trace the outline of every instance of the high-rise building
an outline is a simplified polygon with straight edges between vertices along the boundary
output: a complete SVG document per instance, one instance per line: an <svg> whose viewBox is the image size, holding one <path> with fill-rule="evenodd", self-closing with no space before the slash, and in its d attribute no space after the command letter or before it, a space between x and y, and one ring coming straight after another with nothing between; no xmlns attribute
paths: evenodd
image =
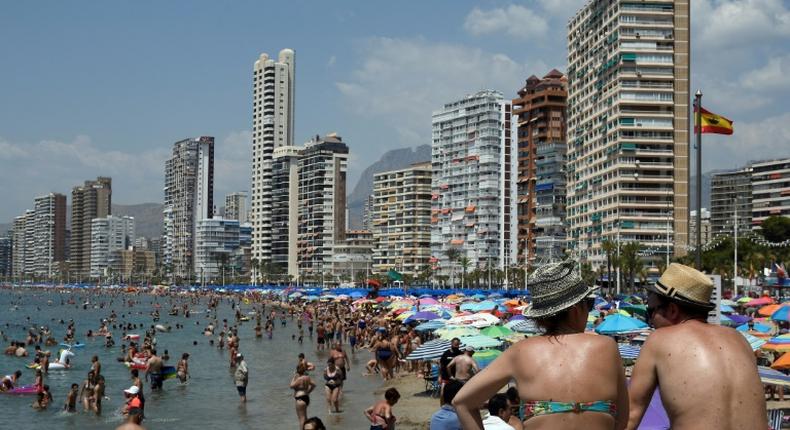
<svg viewBox="0 0 790 430"><path fill-rule="evenodd" d="M374 243L373 234L367 230L347 230L345 240L337 242L333 245L329 271L333 280L338 283L350 282L357 283L362 283L368 275L371 266Z"/></svg>
<svg viewBox="0 0 790 430"><path fill-rule="evenodd" d="M370 221L373 227L373 270L378 273L387 272L393 270L416 277L430 263L431 233L431 189L432 167L431 162L416 164L404 169L382 172L374 175L372 206Z"/></svg>
<svg viewBox="0 0 790 430"><path fill-rule="evenodd" d="M94 218L103 218L111 214L112 179L108 177L99 177L94 181L85 181L84 185L74 187L72 191L72 208L70 244L69 248L70 256L69 269L71 277L78 280L85 280L90 276L91 238L91 224Z"/></svg>
<svg viewBox="0 0 790 430"><path fill-rule="evenodd" d="M711 217L711 213L704 207L701 214L701 224L702 228L701 233L701 243L703 246L711 242L713 236L712 231ZM691 210L689 213L690 216L689 229L690 232L696 232L696 210ZM696 235L692 240L695 242L696 240ZM747 230L743 230L744 232Z"/></svg>
<svg viewBox="0 0 790 430"><path fill-rule="evenodd" d="M566 181L565 177L566 151L566 122L567 78L558 70L552 70L541 79L533 75L528 78L525 85L518 92L519 98L513 100L513 115L518 117L518 260L522 265L526 258L532 265L563 258L566 237L565 218Z"/></svg>
<svg viewBox="0 0 790 430"><path fill-rule="evenodd" d="M503 268L513 263L516 253L515 156L515 142L512 138L511 119L511 102L503 100L502 93L485 90L446 104L432 117L432 204L431 251L433 262L437 262L439 275L458 273L459 261L469 261L468 270L487 267ZM457 252L458 261L451 261L447 253Z"/></svg>
<svg viewBox="0 0 790 430"><path fill-rule="evenodd" d="M21 278L34 275L36 261L35 248L35 240L36 222L35 211L29 209L22 215L15 217L11 233L12 237L12 270L14 278Z"/></svg>
<svg viewBox="0 0 790 430"><path fill-rule="evenodd" d="M299 159L302 152L302 148L291 146L283 146L274 150L272 169L272 217L271 260L278 268L294 278L298 278L298 250L297 246L299 214Z"/></svg>
<svg viewBox="0 0 790 430"><path fill-rule="evenodd" d="M0 236L0 279L6 280L12 277L12 254L13 256L12 240L10 231L8 235Z"/></svg>
<svg viewBox="0 0 790 430"><path fill-rule="evenodd" d="M166 161L165 172L164 205L164 263L170 270L173 276L185 279L190 278L194 272L193 260L197 222L202 219L209 219L213 217L214 137L203 136L179 141L174 144L171 158Z"/></svg>
<svg viewBox="0 0 790 430"><path fill-rule="evenodd" d="M253 226L253 235L252 258L261 261L270 261L272 257L271 252L272 242L272 162L274 149L285 146L293 146L294 136L295 53L290 49L282 49L277 60L269 58L267 54L261 54L253 68L253 147L250 214L250 220Z"/></svg>
<svg viewBox="0 0 790 430"><path fill-rule="evenodd" d="M306 143L298 162L299 192L298 231L298 261L300 277L307 277L316 280L320 279L321 274L329 271L333 246L337 243L345 240L346 212L346 179L348 164L349 149L339 136L333 133L322 138L318 136Z"/></svg>
<svg viewBox="0 0 790 430"><path fill-rule="evenodd" d="M132 282L137 281L144 282L152 277L156 269L154 251L140 250L131 247L131 248L116 250L111 257L112 264L111 267L112 272L118 276L124 282Z"/></svg>
<svg viewBox="0 0 790 430"><path fill-rule="evenodd" d="M758 227L770 216L781 216L790 217L790 158L780 159L755 162L751 164L752 174L752 215L751 219L753 226Z"/></svg>
<svg viewBox="0 0 790 430"><path fill-rule="evenodd" d="M111 215L103 218L96 218L92 220L91 233L91 269L90 276L93 278L105 277L109 275L108 269L113 268L113 263L112 258L116 255L115 251L126 249L135 244L135 221L133 217L127 216L118 217Z"/></svg>
<svg viewBox="0 0 790 430"><path fill-rule="evenodd" d="M50 279L64 268L65 252L66 208L66 196L58 193L50 193L35 199L35 226L34 251L36 259L36 275Z"/></svg>
<svg viewBox="0 0 790 430"><path fill-rule="evenodd" d="M604 240L641 243L647 250L663 255L668 246L675 256L685 255L688 243L689 87L689 0L657 0L642 2L615 0L595 0L587 3L568 23L568 120L567 211L569 248L579 253L580 258L598 268L607 259L601 245Z"/></svg>
<svg viewBox="0 0 790 430"><path fill-rule="evenodd" d="M363 204L363 212L362 217L363 229L370 231L373 231L374 211L374 194L368 195Z"/></svg>
<svg viewBox="0 0 790 430"><path fill-rule="evenodd" d="M230 277L230 269L237 255L240 243L239 238L239 224L238 220L215 217L211 219L202 219L197 222L197 231L195 253L195 278L199 281L210 281L218 278L227 273Z"/></svg>
<svg viewBox="0 0 790 430"><path fill-rule="evenodd" d="M225 198L225 209L224 218L236 220L241 224L247 223L248 214L247 203L247 192L235 192L227 195Z"/></svg>
<svg viewBox="0 0 790 430"><path fill-rule="evenodd" d="M735 221L735 210L737 206L738 231L744 233L752 229L752 167L746 167L741 169L714 173L711 178L711 207L709 218L712 234L733 233L733 225ZM695 230L689 229L693 233L692 244L696 241ZM692 222L696 219L691 217Z"/></svg>

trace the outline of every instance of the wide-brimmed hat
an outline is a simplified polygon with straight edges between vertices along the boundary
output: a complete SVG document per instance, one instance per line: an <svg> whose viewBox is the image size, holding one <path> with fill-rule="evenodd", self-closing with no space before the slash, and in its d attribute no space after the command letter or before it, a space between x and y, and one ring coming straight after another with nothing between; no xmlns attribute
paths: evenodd
<svg viewBox="0 0 790 430"><path fill-rule="evenodd" d="M691 267L676 263L671 263L667 269L660 278L654 285L647 285L647 290L668 298L690 305L709 310L714 309L716 305L710 302L710 298L713 290L713 282L708 276L697 270Z"/></svg>
<svg viewBox="0 0 790 430"><path fill-rule="evenodd" d="M578 303L595 291L597 287L585 285L578 270L576 262L567 260L563 262L546 264L535 270L528 278L532 301L530 305L522 312L524 316L530 318L539 318L554 315Z"/></svg>

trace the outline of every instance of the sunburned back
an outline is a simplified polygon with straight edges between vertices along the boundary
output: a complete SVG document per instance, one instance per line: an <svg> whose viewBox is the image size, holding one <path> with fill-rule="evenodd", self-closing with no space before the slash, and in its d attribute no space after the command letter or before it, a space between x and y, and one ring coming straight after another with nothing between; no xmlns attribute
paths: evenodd
<svg viewBox="0 0 790 430"><path fill-rule="evenodd" d="M618 386L621 363L615 342L607 337L584 334L575 334L556 337L537 337L522 341L515 346L519 348L515 364L515 374L521 399L526 401L581 402L610 401L616 405L618 394ZM542 415L529 418L525 421L524 429L612 429L616 423L612 415L602 412L585 411L579 413L571 412Z"/></svg>
<svg viewBox="0 0 790 430"><path fill-rule="evenodd" d="M736 429L761 428L757 423L764 422L766 416L763 388L756 371L755 358L743 337L733 329L690 321L689 322L658 330L652 343L662 400L674 428Z"/></svg>

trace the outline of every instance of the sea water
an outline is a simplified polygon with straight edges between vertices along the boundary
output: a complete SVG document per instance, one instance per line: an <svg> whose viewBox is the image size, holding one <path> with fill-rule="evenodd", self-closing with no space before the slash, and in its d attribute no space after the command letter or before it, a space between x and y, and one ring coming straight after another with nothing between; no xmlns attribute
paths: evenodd
<svg viewBox="0 0 790 430"><path fill-rule="evenodd" d="M311 397L308 416L319 416L329 429L360 429L370 426L362 412L375 401L372 393L381 384L378 376L362 376L364 365L371 357L370 351L359 351L352 356L347 345L343 345L351 358L352 369L345 384L341 414L329 414L325 399L322 373L329 354L325 351L315 351L315 338L310 339L306 326L304 343L300 345L291 338L297 331L296 321L289 319L285 328L281 327L279 316L276 320L273 339L254 337L254 317L239 328L240 348L249 367L248 402L241 406L229 365L229 351L209 345L209 339L217 339L224 317L232 324L234 314L228 301L222 301L218 313L219 326L211 338L201 334L209 321L205 313L193 314L189 317L167 315L170 305L169 299L145 295L127 296L83 291L64 293L34 289L0 290L0 330L11 340L26 341L28 327L48 325L58 343L62 340L67 326L59 321L75 320L76 340L86 344L84 348L75 349L71 369L62 371L51 370L45 379L55 399L47 411L36 411L30 407L35 397L0 395L0 429L111 429L122 423L123 391L131 385L129 370L115 358L121 356L121 329L111 329L116 345L106 349L102 337L86 338L88 330L98 331L101 320L115 310L119 320L149 326L157 324L174 327L171 332L157 334L157 350L160 356L168 349L170 360L168 364L174 366L184 352L189 353L190 380L182 386L177 379L165 380L163 392L152 394L149 383L144 381L146 405L144 426L150 430L204 428L243 429L298 429L290 383L300 351L317 366L311 375L317 386ZM61 411L71 383L81 384L86 378L93 354L99 357L106 382L106 398L102 403L102 416L82 412L82 404L77 404L78 412L71 414ZM0 355L0 372L5 375L21 369L23 386L34 382L34 371L24 367L33 360L34 346L27 346L31 357L21 358ZM150 316L154 303L159 303L161 319L156 324ZM191 308L205 310L207 300L203 299ZM46 347L42 349L51 350L54 361L60 346ZM130 308L126 306L125 299L140 301ZM246 314L253 306L241 304L242 311ZM138 329L129 332L144 335L145 329ZM72 298L76 304L60 304ZM175 329L176 323L183 324L185 328ZM105 308L95 308L104 301ZM85 301L91 303L83 310Z"/></svg>

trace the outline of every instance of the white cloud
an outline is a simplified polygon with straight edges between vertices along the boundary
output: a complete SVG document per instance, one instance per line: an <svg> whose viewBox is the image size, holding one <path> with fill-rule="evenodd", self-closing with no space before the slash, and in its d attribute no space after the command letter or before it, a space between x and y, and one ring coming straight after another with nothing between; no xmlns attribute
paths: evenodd
<svg viewBox="0 0 790 430"><path fill-rule="evenodd" d="M505 8L497 8L485 11L475 7L467 16L464 25L464 29L471 34L476 36L495 33L504 33L516 38L540 37L545 35L549 28L545 19L526 7L515 5L510 5Z"/></svg>
<svg viewBox="0 0 790 430"><path fill-rule="evenodd" d="M501 90L506 98L515 97L515 92L529 75L548 72L548 68L542 61L536 61L528 67L503 54L493 54L467 46L438 43L431 43L423 39L374 38L369 40L362 50L363 60L352 73L348 81L335 83L338 89L348 102L348 106L359 115L384 121L379 127L391 128L400 147L430 143L431 114L445 103L483 89Z"/></svg>
<svg viewBox="0 0 790 430"><path fill-rule="evenodd" d="M725 49L717 54L727 55L727 50L738 48L757 48L761 42L781 42L786 43L786 39L790 34L790 12L782 0L695 0L691 2L692 8L692 22L694 31L692 35L703 48L718 49Z"/></svg>
<svg viewBox="0 0 790 430"><path fill-rule="evenodd" d="M748 72L741 77L740 82L746 88L758 91L764 91L785 90L790 89L790 54L785 56L769 58L768 63L762 67Z"/></svg>
<svg viewBox="0 0 790 430"><path fill-rule="evenodd" d="M136 152L130 152L107 149L87 136L80 135L70 141L44 140L33 143L10 142L0 137L0 170L3 184L13 181L13 186L3 187L3 197L6 204L0 206L0 223L9 220L31 207L35 196L56 191L70 196L71 188L97 176L111 176L113 180L113 201L119 203L161 202L163 198L164 172L165 160L171 155L172 143L164 143L153 149ZM251 132L247 131L231 133L215 144L215 202L223 202L225 192L249 189L250 153Z"/></svg>

